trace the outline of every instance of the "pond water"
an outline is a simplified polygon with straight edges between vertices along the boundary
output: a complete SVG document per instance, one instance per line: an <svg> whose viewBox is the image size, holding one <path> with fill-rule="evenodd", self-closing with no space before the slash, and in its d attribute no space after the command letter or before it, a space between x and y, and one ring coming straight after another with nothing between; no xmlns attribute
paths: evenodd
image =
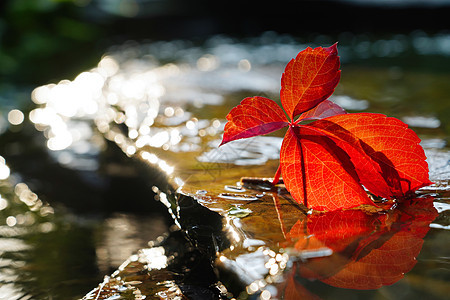
<svg viewBox="0 0 450 300"><path fill-rule="evenodd" d="M191 299L268 298L381 299L446 299L450 274L448 257L449 235L450 151L448 147L450 127L450 46L450 34L416 33L378 37L346 33L338 36L318 36L313 42L271 32L253 38L241 39L218 35L198 44L183 40L139 43L131 42L111 48L94 68L69 79L34 88L19 107L5 101L0 120L1 131L0 194L0 295L6 299L62 298L111 299L169 299L189 295ZM372 216L351 212L308 217L296 207L282 189L269 189L265 181L246 180L241 177L271 178L277 169L282 134L237 141L218 148L227 113L245 97L257 95L279 100L280 76L287 62L307 46L328 46L339 40L338 50L341 57L342 78L331 100L352 112L379 112L402 119L419 135L426 153L433 185L419 191L418 198L389 213Z"/></svg>

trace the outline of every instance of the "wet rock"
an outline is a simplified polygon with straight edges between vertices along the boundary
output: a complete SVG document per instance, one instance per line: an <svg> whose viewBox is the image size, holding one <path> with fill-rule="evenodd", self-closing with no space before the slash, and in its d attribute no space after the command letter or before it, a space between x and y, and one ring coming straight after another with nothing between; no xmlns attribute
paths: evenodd
<svg viewBox="0 0 450 300"><path fill-rule="evenodd" d="M131 256L110 276L105 276L104 281L86 295L82 300L101 299L131 299L135 300L148 299L226 299L227 292L225 287L219 282L211 263L210 257L193 245L183 232L176 230L165 237L161 237L161 242L155 243L152 247L139 250L137 254Z"/></svg>

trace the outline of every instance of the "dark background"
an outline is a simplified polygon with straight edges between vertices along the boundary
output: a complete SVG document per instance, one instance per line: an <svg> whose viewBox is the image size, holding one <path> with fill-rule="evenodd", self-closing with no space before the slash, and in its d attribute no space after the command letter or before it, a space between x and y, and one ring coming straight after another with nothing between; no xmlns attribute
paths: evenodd
<svg viewBox="0 0 450 300"><path fill-rule="evenodd" d="M411 0L361 0L253 1L230 0L226 1L184 0L2 0L0 6L0 93L7 83L40 85L59 78L72 78L76 74L93 66L109 46L131 40L164 40L181 39L200 40L215 34L224 34L240 37L253 36L269 30L304 37L320 34L333 34L343 32L380 34L387 33L408 33L418 29L433 33L449 29L450 1L442 0L419 1Z"/></svg>

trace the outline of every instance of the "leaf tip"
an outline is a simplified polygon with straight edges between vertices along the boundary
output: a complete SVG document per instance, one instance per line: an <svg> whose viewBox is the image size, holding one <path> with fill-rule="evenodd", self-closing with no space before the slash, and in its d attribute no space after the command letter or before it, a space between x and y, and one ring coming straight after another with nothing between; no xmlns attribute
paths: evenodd
<svg viewBox="0 0 450 300"><path fill-rule="evenodd" d="M327 52L328 52L329 55L337 55L338 53L337 48L338 42L334 43L332 46L324 48L323 49Z"/></svg>
<svg viewBox="0 0 450 300"><path fill-rule="evenodd" d="M218 147L220 147L224 145L233 140L233 139L228 136L227 135L225 130L224 136L223 134L222 140Z"/></svg>

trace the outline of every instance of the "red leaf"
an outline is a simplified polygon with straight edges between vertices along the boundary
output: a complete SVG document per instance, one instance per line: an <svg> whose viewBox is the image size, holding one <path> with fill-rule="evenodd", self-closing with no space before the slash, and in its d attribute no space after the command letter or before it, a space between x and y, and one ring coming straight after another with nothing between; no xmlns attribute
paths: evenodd
<svg viewBox="0 0 450 300"><path fill-rule="evenodd" d="M309 208L329 211L357 207L364 204L374 205L365 192L363 186L376 195L387 198L404 198L421 187L431 184L428 177L428 168L420 141L416 134L401 121L378 114L365 113L347 114L340 106L326 99L332 94L340 78L339 61L336 44L327 48L308 48L298 54L296 58L289 62L281 79L281 102L290 120L285 115L282 109L272 100L262 97L246 98L227 115L227 120L221 145L233 140L266 134L290 125L282 144L279 167L272 182L277 183L281 172L287 189L298 203L302 203ZM308 120L317 120L307 125L299 123ZM301 114L295 122L293 118Z"/></svg>
<svg viewBox="0 0 450 300"><path fill-rule="evenodd" d="M223 139L221 145L234 140L267 134L282 128L288 125L288 121L283 111L277 103L267 98L255 96L256 97L246 98L239 105L233 108L227 116L228 121L225 126Z"/></svg>
<svg viewBox="0 0 450 300"><path fill-rule="evenodd" d="M336 145L350 156L352 165L347 170L356 172L360 183L373 193L386 198L400 198L412 193L421 187L431 184L428 175L428 167L423 149L420 145L420 140L412 130L407 128L406 124L397 119L388 117L381 114L365 113L355 113L335 116L313 122L305 126L318 130L332 139Z"/></svg>
<svg viewBox="0 0 450 300"><path fill-rule="evenodd" d="M337 104L329 100L326 100L320 103L312 109L300 115L299 119L294 123L300 123L298 122L309 120L322 119L333 116L347 113L344 109Z"/></svg>
<svg viewBox="0 0 450 300"><path fill-rule="evenodd" d="M286 67L281 80L281 90L280 94L282 106L286 111L291 120L297 115L311 109L321 102L327 99L333 92L340 79L340 72L339 67L340 65L336 44L327 48L318 47L314 49L308 48L298 54L296 58L291 60Z"/></svg>
<svg viewBox="0 0 450 300"><path fill-rule="evenodd" d="M352 164L348 155L340 148L336 144L332 139L305 126L293 126L288 129L283 142L280 155L280 160L281 170L286 187L296 201L316 210L325 211L357 207L363 204L374 205L360 184L356 172L352 171Z"/></svg>

